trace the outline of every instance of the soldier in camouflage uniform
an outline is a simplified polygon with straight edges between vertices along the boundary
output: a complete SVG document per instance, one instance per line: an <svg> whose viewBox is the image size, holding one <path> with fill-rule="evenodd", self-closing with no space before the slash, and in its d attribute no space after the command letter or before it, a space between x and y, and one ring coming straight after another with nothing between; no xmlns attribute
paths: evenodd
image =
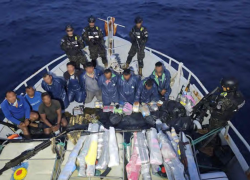
<svg viewBox="0 0 250 180"><path fill-rule="evenodd" d="M245 100L242 94L238 89L238 83L236 79L232 78L225 78L221 80L222 91L215 97L214 102L210 111L211 112L211 116L209 124L209 130L211 130L222 127L226 125L227 125L227 121L229 121L238 110L245 104Z"/></svg>
<svg viewBox="0 0 250 180"><path fill-rule="evenodd" d="M82 39L83 37L83 39L89 47L90 55L91 60L92 58L92 62L95 68L96 65L96 62L99 54L102 59L102 62L106 68L108 65L106 55L105 44L102 31L98 26L95 26L95 18L92 16L91 15L88 19L89 25L83 29Z"/></svg>
<svg viewBox="0 0 250 180"><path fill-rule="evenodd" d="M137 52L137 57L139 65L139 75L142 75L142 69L144 65L143 60L145 56L145 52L144 51L146 43L148 40L148 32L146 28L142 26L143 19L140 17L136 17L135 19L135 23L136 25L134 26L129 34L129 37L130 35L132 45L130 51L129 51L126 63L126 68L128 68L130 63L131 63L132 59L135 55Z"/></svg>
<svg viewBox="0 0 250 180"><path fill-rule="evenodd" d="M67 34L67 35L64 36L61 41L61 49L64 50L70 61L75 62L76 68L80 69L80 64L82 64L84 66L87 61L87 59L85 55L83 54L82 50L85 46L81 36L74 34L74 30L72 26L71 25L67 25L65 29Z"/></svg>

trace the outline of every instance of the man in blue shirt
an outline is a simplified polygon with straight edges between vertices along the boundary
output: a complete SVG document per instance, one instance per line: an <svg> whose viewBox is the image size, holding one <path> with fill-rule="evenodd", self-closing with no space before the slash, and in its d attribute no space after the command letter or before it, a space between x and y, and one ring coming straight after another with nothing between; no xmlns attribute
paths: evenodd
<svg viewBox="0 0 250 180"><path fill-rule="evenodd" d="M41 92L36 91L32 86L27 86L26 89L26 93L25 98L31 107L32 110L38 112L39 105L42 103Z"/></svg>
<svg viewBox="0 0 250 180"><path fill-rule="evenodd" d="M156 102L159 101L159 97L157 89L157 87L154 82L155 81L149 78L147 78L141 81L135 97L135 105L139 105L139 103L150 103L152 101Z"/></svg>
<svg viewBox="0 0 250 180"><path fill-rule="evenodd" d="M30 107L24 97L19 95L17 96L14 91L8 91L6 94L6 99L2 102L1 107L4 114L6 118L16 125L23 131L23 135L27 138L30 138L30 135L28 130L28 126L38 127L39 126L35 123L32 123L39 118L39 115L37 113L33 112L30 111Z"/></svg>
<svg viewBox="0 0 250 180"><path fill-rule="evenodd" d="M162 62L160 62L160 61L155 64L155 69L152 73L150 77L152 80L153 78L158 88L158 91L160 96L162 100L168 100L170 93L171 95L171 90L170 83L171 77L170 73L165 67Z"/></svg>
<svg viewBox="0 0 250 180"><path fill-rule="evenodd" d="M46 73L43 75L42 88L50 94L52 98L58 100L61 104L63 110L67 108L69 106L69 102L68 97L66 93L65 86L66 88L66 83L62 78L56 77L52 77L50 74Z"/></svg>
<svg viewBox="0 0 250 180"><path fill-rule="evenodd" d="M117 85L117 81L118 77L113 73L112 72L110 69L106 69L104 72L104 73L98 80L98 84L99 86L102 91L102 100L104 105L110 105L112 103L118 103L118 98Z"/></svg>
<svg viewBox="0 0 250 180"><path fill-rule="evenodd" d="M140 78L137 76L132 74L130 69L125 69L122 76L118 78L117 86L118 90L119 98L119 103L123 104L124 102L128 102L131 104L135 103L134 102L136 93L140 82Z"/></svg>

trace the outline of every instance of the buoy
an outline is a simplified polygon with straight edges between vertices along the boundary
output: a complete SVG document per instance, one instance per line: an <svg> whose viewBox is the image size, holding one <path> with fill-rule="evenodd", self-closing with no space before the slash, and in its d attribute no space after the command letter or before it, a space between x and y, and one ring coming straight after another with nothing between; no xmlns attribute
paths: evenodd
<svg viewBox="0 0 250 180"><path fill-rule="evenodd" d="M27 173L27 170L24 168L18 168L14 173L14 179L17 180L22 180L26 177Z"/></svg>

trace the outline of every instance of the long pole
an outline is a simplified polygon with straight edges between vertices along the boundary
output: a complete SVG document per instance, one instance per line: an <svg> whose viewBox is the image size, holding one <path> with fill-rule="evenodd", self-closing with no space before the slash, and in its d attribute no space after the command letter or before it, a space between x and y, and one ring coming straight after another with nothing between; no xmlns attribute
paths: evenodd
<svg viewBox="0 0 250 180"><path fill-rule="evenodd" d="M114 22L115 25L125 28L125 26L115 23ZM96 18L100 20L108 23L106 20L100 18Z"/></svg>

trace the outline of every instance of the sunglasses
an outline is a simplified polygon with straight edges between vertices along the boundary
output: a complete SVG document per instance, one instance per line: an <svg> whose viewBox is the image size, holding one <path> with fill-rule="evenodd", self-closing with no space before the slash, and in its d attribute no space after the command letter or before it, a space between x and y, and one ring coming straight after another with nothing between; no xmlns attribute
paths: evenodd
<svg viewBox="0 0 250 180"><path fill-rule="evenodd" d="M66 32L72 32L74 30L66 30Z"/></svg>

